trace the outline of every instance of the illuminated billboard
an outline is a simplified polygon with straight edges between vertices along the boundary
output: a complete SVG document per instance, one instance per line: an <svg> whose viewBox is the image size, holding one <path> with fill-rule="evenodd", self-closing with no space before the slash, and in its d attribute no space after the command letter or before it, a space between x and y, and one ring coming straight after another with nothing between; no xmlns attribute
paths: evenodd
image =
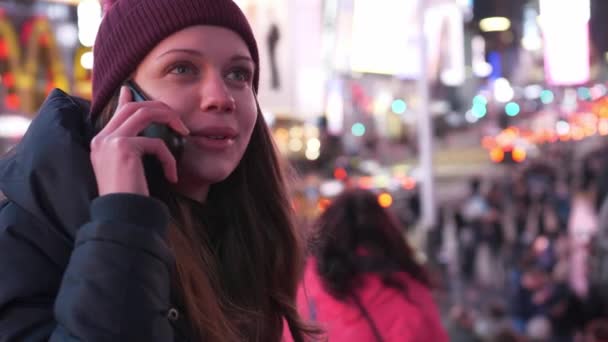
<svg viewBox="0 0 608 342"><path fill-rule="evenodd" d="M546 81L550 84L557 85L570 85L586 83L589 79L590 73L589 32L590 0L540 0L540 23L543 35L545 72Z"/></svg>
<svg viewBox="0 0 608 342"><path fill-rule="evenodd" d="M421 27L419 11L420 0L405 1L401 0L355 0L351 20L342 20L343 27L338 27L344 31L349 28L344 26L350 25L350 29L347 33L343 32L339 35L343 43L338 49L342 62L346 59L349 63L338 63L338 69L348 68L348 71L392 75L404 78L414 79L421 76L420 49ZM424 37L427 44L428 74L431 81L441 80L446 85L455 86L461 84L465 79L464 62L463 10L455 0L434 0L426 3L424 14Z"/></svg>

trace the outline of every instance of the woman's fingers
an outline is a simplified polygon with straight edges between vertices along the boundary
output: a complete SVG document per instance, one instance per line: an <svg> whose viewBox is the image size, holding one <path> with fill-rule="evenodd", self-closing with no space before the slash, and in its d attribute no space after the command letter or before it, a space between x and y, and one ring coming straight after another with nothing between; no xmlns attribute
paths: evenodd
<svg viewBox="0 0 608 342"><path fill-rule="evenodd" d="M177 163L175 158L171 153L164 141L160 139L141 137L136 137L131 139L135 148L137 148L141 151L140 158L141 158L145 155L153 155L158 159L162 166L166 179L175 184L178 180Z"/></svg>
<svg viewBox="0 0 608 342"><path fill-rule="evenodd" d="M165 124L172 128L175 131L183 135L188 135L189 131L179 116L172 111L162 108L148 108L142 107L137 110L124 121L121 126L114 130L110 135L125 136L136 136L152 123L158 123Z"/></svg>
<svg viewBox="0 0 608 342"><path fill-rule="evenodd" d="M136 136L151 123L161 123L169 125L172 129L184 135L189 133L187 128L181 120L180 116L165 104L159 101L154 101L132 102L132 95L128 87L122 86L120 92L117 109L113 116L107 124L98 134L104 136L115 135L116 130L120 130L121 134L127 136ZM123 127L126 123L127 127Z"/></svg>

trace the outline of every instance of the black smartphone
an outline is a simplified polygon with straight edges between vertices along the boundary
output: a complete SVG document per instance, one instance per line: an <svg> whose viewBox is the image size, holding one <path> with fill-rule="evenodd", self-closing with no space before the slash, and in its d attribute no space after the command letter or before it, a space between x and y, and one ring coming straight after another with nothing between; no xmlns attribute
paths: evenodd
<svg viewBox="0 0 608 342"><path fill-rule="evenodd" d="M179 159L182 153L185 140L183 136L182 136L167 125L158 123L152 123L139 134L142 136L153 138L159 138L163 140L175 158ZM134 81L130 80L124 83L131 91L134 102L148 101L148 99Z"/></svg>
<svg viewBox="0 0 608 342"><path fill-rule="evenodd" d="M150 193L152 196L160 199L169 205L171 203L172 208L177 208L173 197L171 189L164 174L162 166L159 160L153 155L145 155L142 160ZM177 133L166 124L152 123L140 133L140 136L155 138L159 138L163 140L177 161L182 153L185 140L184 137ZM133 101L138 102L149 100L143 91L139 88L135 82L131 80L124 83L131 90Z"/></svg>

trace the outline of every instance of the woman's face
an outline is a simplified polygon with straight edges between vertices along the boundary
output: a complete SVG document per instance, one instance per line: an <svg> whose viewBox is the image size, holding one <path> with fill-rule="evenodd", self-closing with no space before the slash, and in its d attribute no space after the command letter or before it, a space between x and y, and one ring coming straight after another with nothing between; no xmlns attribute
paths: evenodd
<svg viewBox="0 0 608 342"><path fill-rule="evenodd" d="M252 134L257 115L257 108L252 83L255 67L247 46L238 34L228 29L214 26L193 26L171 35L156 46L138 67L133 78L149 98L163 102L179 114L191 133L186 139L184 150L178 164L179 181L177 185L178 191L194 199L204 200L210 185L225 179L234 171L243 156Z"/></svg>

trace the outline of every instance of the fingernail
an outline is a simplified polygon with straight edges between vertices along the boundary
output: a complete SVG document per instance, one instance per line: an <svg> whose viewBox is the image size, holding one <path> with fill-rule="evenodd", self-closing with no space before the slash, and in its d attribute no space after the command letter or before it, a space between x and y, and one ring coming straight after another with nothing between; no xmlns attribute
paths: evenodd
<svg viewBox="0 0 608 342"><path fill-rule="evenodd" d="M183 122L181 124L183 129L183 133L186 135L189 135L190 131Z"/></svg>

